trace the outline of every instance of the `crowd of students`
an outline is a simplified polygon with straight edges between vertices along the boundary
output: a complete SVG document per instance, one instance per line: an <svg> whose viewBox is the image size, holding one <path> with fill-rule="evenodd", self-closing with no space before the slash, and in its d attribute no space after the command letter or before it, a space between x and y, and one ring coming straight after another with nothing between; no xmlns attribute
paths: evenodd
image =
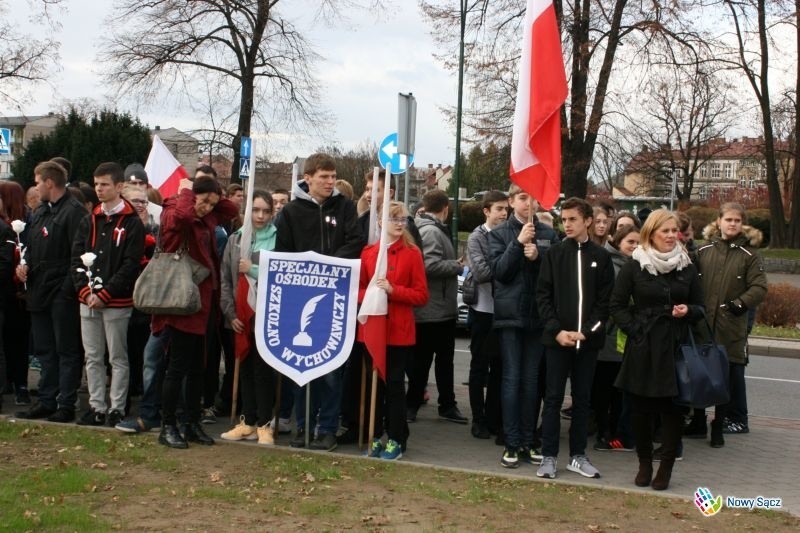
<svg viewBox="0 0 800 533"><path fill-rule="evenodd" d="M159 429L159 443L174 448L215 443L203 426L232 408L234 335L247 329L236 313L237 279L241 273L257 281L259 251L304 252L361 260L360 300L375 272L382 229L386 237L388 273L376 283L388 298L386 369L375 404L377 413L367 454L389 460L399 459L409 446L410 427L427 398L429 371L434 365L439 418L460 424L470 423L457 404L453 380L459 276L467 273L462 293L469 306L470 351L469 392L472 437L502 443L501 466L515 469L522 461L538 465L537 476L551 479L557 476L561 418L570 418L566 469L591 479L601 475L587 455L588 435L595 434L594 451L637 451L639 465L635 485L667 489L674 463L682 457L681 437L705 438L708 432L705 409L689 412L675 404L674 352L693 325L706 317L730 356L730 404L715 407L710 446L724 446L723 433L748 433L744 369L747 362L748 318L766 294L766 278L758 256L759 232L745 225L745 210L738 204L723 204L717 220L703 231L708 243L696 248L689 217L660 208L641 221L635 214L569 197L560 205L559 225L518 185L483 197L484 222L469 235L465 257L459 257L446 224L451 204L443 190L428 191L413 218L402 203L391 202L385 228L370 226L371 174L366 177L366 194L356 202L349 188L338 182L334 158L313 153L293 191L254 191L250 220L242 220L244 196L241 185L222 190L212 167L200 166L192 179L182 179L177 195L160 200L141 165L100 164L93 174L94 188L69 186L69 162L61 157L38 165L28 194L16 183L0 183L0 282L3 288L0 381L19 406L28 406L28 353L41 365L37 402L16 417L68 423L77 419L79 389L84 368L89 402L76 421L81 425L109 425L129 434ZM290 445L330 451L358 435L362 370L372 366L360 332L346 365L312 382L308 422L305 393L264 363L252 341L239 370L240 419L221 439L273 444L275 431L288 432L293 417L296 429ZM193 314L145 315L133 307L133 285L156 248L169 252L183 250L209 273L199 284L201 309ZM252 228L250 250L241 253L242 227ZM129 416L132 396L141 396L136 416ZM380 174L374 191L382 198L385 176ZM568 380L571 406L562 411ZM652 448L658 433L662 446ZM226 372L220 381L221 358ZM653 461L661 463L654 477Z"/></svg>

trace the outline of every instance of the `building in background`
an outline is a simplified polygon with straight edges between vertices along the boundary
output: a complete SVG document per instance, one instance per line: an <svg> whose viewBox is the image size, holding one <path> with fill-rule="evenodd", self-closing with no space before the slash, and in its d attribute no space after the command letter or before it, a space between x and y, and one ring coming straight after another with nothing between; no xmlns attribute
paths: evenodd
<svg viewBox="0 0 800 533"><path fill-rule="evenodd" d="M52 112L46 115L32 116L20 116L0 117L0 128L5 128L11 130L10 147L10 154L4 155L0 155L0 179L9 179L12 177L11 168L15 158L30 142L33 138L40 135L46 136L53 132L57 124L59 117Z"/></svg>

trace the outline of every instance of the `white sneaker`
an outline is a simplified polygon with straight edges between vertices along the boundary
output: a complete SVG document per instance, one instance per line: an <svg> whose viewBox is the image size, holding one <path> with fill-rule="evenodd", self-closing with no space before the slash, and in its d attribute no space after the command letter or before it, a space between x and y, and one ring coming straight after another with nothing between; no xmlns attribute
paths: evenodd
<svg viewBox="0 0 800 533"><path fill-rule="evenodd" d="M591 463L589 459L586 455L577 455L571 457L566 469L588 478L599 478L601 477L599 472Z"/></svg>
<svg viewBox="0 0 800 533"><path fill-rule="evenodd" d="M291 424L291 418L279 418L278 427L278 434L287 434L291 433L292 429ZM274 418L268 423L269 427L274 427L275 422L275 418Z"/></svg>
<svg viewBox="0 0 800 533"><path fill-rule="evenodd" d="M538 469L536 475L541 478L545 478L552 479L556 478L557 461L556 457L548 456L543 457L541 465Z"/></svg>

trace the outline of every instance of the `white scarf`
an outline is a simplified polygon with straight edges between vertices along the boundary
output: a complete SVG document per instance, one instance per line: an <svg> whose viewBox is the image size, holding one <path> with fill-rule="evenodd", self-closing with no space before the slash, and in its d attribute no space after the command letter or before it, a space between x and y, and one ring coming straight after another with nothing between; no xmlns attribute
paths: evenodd
<svg viewBox="0 0 800 533"><path fill-rule="evenodd" d="M676 269L680 271L692 262L682 245L677 244L673 250L669 252L659 252L652 247L645 248L638 246L634 251L632 255L633 259L639 262L643 270L647 270L651 275L666 274Z"/></svg>

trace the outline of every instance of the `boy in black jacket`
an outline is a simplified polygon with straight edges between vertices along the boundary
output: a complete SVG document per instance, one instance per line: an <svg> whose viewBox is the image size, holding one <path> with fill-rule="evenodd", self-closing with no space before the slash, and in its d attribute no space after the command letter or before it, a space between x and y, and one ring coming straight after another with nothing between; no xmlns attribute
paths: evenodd
<svg viewBox="0 0 800 533"><path fill-rule="evenodd" d="M122 420L127 398L129 383L129 365L127 343L128 324L133 310L133 291L135 282L141 270L140 261L144 253L144 226L132 205L121 197L124 180L123 168L116 163L100 163L94 173L94 186L100 202L89 215L82 220L73 243L71 276L80 301L81 335L84 348L90 408L78 421L79 425L106 425L113 427ZM107 346L112 370L110 393L110 410L106 401L107 376L104 358ZM90 269L92 274L92 287L87 274ZM94 254L93 260L89 262L87 254Z"/></svg>
<svg viewBox="0 0 800 533"><path fill-rule="evenodd" d="M345 258L359 258L364 244L358 225L355 205L335 189L336 173L334 160L330 155L318 153L307 157L304 166L304 180L294 187L294 199L285 206L275 223L277 230L275 252L296 252L315 251L321 254ZM318 434L309 445L313 449L331 451L336 448L342 392L342 367L310 382L312 404L310 412L312 419L319 413ZM295 398L295 411L298 430L294 440L289 444L294 447L305 447L305 389L299 388ZM316 424L311 424L312 431Z"/></svg>
<svg viewBox="0 0 800 533"><path fill-rule="evenodd" d="M570 377L573 413L570 429L570 460L566 469L590 478L599 478L600 474L585 454L590 397L597 354L605 342L605 323L608 318L608 305L614 282L613 264L608 253L589 239L588 229L592 222L592 207L583 199L571 198L562 203L562 219L567 239L552 248L543 260L537 286L536 297L544 330L542 341L546 348L546 390L542 420L543 460L536 476L555 479L560 429L560 410L564 396L567 377Z"/></svg>

